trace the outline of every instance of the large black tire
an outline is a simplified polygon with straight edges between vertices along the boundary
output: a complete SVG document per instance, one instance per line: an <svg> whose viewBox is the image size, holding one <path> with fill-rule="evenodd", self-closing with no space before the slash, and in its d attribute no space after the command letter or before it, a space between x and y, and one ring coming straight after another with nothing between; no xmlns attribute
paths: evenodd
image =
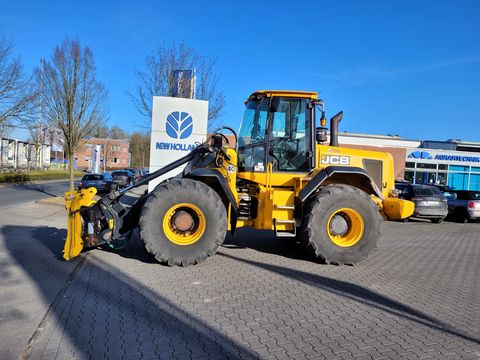
<svg viewBox="0 0 480 360"><path fill-rule="evenodd" d="M227 215L225 207L217 193L211 188L203 183L189 179L180 179L170 181L158 187L148 197L143 207L139 222L141 238L145 244L146 249L160 262L171 266L178 265L187 266L199 263L215 253L225 239L227 228ZM198 219L197 223L203 222L203 231L194 230L192 232L198 231L198 239L190 244L180 244L171 236L172 231L165 227L165 223L172 224L171 220L175 213L181 209L189 210L188 206L200 210L201 215ZM189 204L186 208L171 210L180 204Z"/></svg>
<svg viewBox="0 0 480 360"><path fill-rule="evenodd" d="M367 258L371 251L376 248L377 240L380 236L382 220L378 208L369 195L361 190L349 185L328 185L323 188L310 199L305 206L300 238L302 245L316 257L323 260L328 264L334 264L341 265L345 264L354 265ZM339 232L338 225L343 232ZM338 226L334 226L335 221Z"/></svg>
<svg viewBox="0 0 480 360"><path fill-rule="evenodd" d="M444 219L445 218L434 218L429 220L432 221L430 222L437 224L441 223Z"/></svg>

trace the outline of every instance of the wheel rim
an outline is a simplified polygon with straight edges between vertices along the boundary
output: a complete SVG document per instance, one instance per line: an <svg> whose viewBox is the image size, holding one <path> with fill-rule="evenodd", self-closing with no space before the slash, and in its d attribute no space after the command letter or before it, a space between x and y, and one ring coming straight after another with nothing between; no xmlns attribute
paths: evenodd
<svg viewBox="0 0 480 360"><path fill-rule="evenodd" d="M330 240L336 245L342 247L350 247L358 243L362 237L364 230L364 222L362 217L356 210L349 208L341 208L343 209L336 210L330 217L327 224L327 230Z"/></svg>
<svg viewBox="0 0 480 360"><path fill-rule="evenodd" d="M203 212L195 205L188 203L180 203L182 204L177 204L169 208L166 213L163 220L163 229L166 236L173 244L184 246L194 244L201 238L205 231L206 227L206 221Z"/></svg>

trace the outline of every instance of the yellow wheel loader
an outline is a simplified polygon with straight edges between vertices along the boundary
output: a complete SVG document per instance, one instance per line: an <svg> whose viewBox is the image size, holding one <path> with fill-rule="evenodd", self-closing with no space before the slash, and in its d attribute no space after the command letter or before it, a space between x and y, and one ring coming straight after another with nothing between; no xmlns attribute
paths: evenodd
<svg viewBox="0 0 480 360"><path fill-rule="evenodd" d="M228 231L234 234L236 229L242 227L272 230L279 237L293 237L317 257L329 264L355 264L365 259L376 246L383 219L400 219L409 217L413 213L414 203L395 198L393 159L389 153L358 150L338 146L338 124L342 118L342 112L331 118L330 132L327 131L324 104L315 92L262 90L255 92L247 99L245 112L238 135L231 128L225 127L214 133L186 156L147 176L128 188L108 194L95 202L95 188L65 193L68 212L68 230L63 257L68 260L76 256L86 247L94 247L105 244L115 248L126 241L137 226L147 250L161 263L186 266L201 262L214 253L223 242ZM181 173L160 183L152 192L143 194L127 205L122 199L135 189L185 164ZM235 144L231 144L223 129L233 133Z"/></svg>

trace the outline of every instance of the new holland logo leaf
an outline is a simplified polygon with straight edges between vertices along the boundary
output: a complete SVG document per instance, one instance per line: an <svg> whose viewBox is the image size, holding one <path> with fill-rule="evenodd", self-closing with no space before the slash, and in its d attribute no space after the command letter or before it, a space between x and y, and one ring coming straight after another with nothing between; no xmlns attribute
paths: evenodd
<svg viewBox="0 0 480 360"><path fill-rule="evenodd" d="M424 151L412 151L408 156L408 158L425 159L432 159L432 157L428 152Z"/></svg>
<svg viewBox="0 0 480 360"><path fill-rule="evenodd" d="M190 114L184 112L180 112L176 111L178 112L173 112L167 116L166 127L166 131L168 135L172 138L177 139L185 139L189 137L192 133L193 129L193 120Z"/></svg>

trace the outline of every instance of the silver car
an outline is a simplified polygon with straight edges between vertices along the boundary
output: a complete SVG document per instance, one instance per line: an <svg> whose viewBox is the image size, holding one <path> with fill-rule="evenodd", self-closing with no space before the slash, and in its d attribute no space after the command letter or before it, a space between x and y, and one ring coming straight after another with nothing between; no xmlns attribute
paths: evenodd
<svg viewBox="0 0 480 360"><path fill-rule="evenodd" d="M404 199L412 201L415 203L415 209L412 217L424 218L429 220L434 223L441 223L448 213L448 209L447 200L440 190L435 187L427 185L421 185L405 183L396 183L395 186L399 193L398 197Z"/></svg>
<svg viewBox="0 0 480 360"><path fill-rule="evenodd" d="M444 194L448 201L449 217L458 222L465 223L469 221L480 220L480 191L456 190L451 190L449 191L445 191Z"/></svg>

